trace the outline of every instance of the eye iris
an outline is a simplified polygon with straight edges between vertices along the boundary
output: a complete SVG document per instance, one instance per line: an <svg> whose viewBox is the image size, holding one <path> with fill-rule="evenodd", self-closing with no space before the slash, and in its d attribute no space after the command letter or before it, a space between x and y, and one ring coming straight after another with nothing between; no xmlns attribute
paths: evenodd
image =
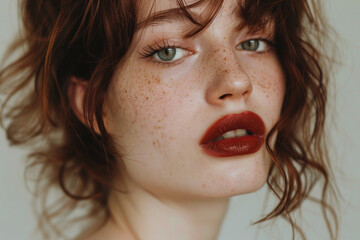
<svg viewBox="0 0 360 240"><path fill-rule="evenodd" d="M176 52L176 48L172 47L174 48L168 48L158 51L158 53L157 53L160 60L165 61L169 61L173 60L174 56L175 58Z"/></svg>
<svg viewBox="0 0 360 240"><path fill-rule="evenodd" d="M259 40L250 40L248 41L247 41L241 44L241 45L244 50L255 51L258 49L259 45Z"/></svg>

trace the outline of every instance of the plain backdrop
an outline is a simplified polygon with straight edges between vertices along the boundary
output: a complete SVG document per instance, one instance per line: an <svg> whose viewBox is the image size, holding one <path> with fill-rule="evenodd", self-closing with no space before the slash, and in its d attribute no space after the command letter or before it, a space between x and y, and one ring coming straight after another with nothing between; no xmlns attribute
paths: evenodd
<svg viewBox="0 0 360 240"><path fill-rule="evenodd" d="M337 112L335 116L336 128L327 129L334 138L336 153L335 172L342 197L340 201L341 208L340 223L340 240L358 240L360 233L360 146L359 139L360 133L360 78L360 22L359 18L360 6L360 0L327 0L325 6L330 22L337 31L340 37L337 43L341 51L341 60L342 64L336 75L336 104ZM35 221L32 214L31 197L25 187L23 176L26 152L17 148L9 147L3 130L0 131L0 239L12 240L29 239L35 225ZM271 239L291 239L290 226L279 220L273 224L264 224L260 230L250 224L262 217L266 188L262 188L259 192L233 198L220 235L219 240L250 239L266 240ZM2 56L8 44L14 36L18 26L17 5L15 0L1 0L0 15L0 55ZM319 210L315 206L306 205L303 214L306 220L302 225L310 240L325 240L329 238ZM271 202L266 206L271 208Z"/></svg>

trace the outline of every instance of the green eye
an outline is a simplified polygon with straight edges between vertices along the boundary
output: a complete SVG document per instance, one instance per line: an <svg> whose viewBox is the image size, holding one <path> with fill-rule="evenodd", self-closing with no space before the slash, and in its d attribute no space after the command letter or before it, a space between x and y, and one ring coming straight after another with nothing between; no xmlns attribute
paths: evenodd
<svg viewBox="0 0 360 240"><path fill-rule="evenodd" d="M244 50L252 51L256 51L258 48L260 44L259 45L259 40L251 40L241 43L241 45Z"/></svg>
<svg viewBox="0 0 360 240"><path fill-rule="evenodd" d="M170 61L174 60L174 56L175 58L177 51L176 52L176 48L173 47L171 48L167 48L160 50L155 54L158 59L162 61Z"/></svg>
<svg viewBox="0 0 360 240"><path fill-rule="evenodd" d="M267 50L269 46L268 47L268 43L264 40L258 39L250 39L252 40L245 41L241 43L237 46L237 49L248 51L261 52L263 52Z"/></svg>

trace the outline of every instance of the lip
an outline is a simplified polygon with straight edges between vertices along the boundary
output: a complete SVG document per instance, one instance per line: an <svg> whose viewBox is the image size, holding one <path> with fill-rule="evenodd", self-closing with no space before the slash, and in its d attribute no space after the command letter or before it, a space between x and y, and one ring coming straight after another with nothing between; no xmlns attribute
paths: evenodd
<svg viewBox="0 0 360 240"><path fill-rule="evenodd" d="M250 111L246 111L238 114L230 114L223 117L218 120L207 129L199 144L207 155L217 157L228 157L253 153L259 150L264 142L265 136L265 126L263 121L260 116ZM239 137L231 138L215 141L220 136L229 131L235 130L236 129L245 129L251 132L253 134Z"/></svg>

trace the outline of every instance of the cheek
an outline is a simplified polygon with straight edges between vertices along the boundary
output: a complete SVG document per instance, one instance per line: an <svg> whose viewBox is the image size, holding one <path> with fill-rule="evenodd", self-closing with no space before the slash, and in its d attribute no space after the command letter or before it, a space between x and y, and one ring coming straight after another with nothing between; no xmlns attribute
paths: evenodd
<svg viewBox="0 0 360 240"><path fill-rule="evenodd" d="M166 143L174 140L174 136L178 135L173 131L178 130L171 125L179 116L177 112L180 110L184 100L188 95L189 90L173 86L175 81L170 76L166 77L155 71L140 69L133 71L126 69L119 75L128 81L115 80L115 94L112 95L112 102L117 102L112 111L114 116L112 122L114 132L119 136L128 135L127 139L118 139L121 143L124 142L129 146L137 144L142 144L143 151L154 152L154 148L159 150Z"/></svg>
<svg viewBox="0 0 360 240"><path fill-rule="evenodd" d="M274 56L264 57L265 58L254 59L253 65L259 66L259 68L251 67L252 73L253 85L265 95L265 97L271 101L274 99L283 97L284 91L284 83L285 85L283 69L277 59Z"/></svg>
<svg viewBox="0 0 360 240"><path fill-rule="evenodd" d="M254 108L263 113L268 120L268 126L269 128L274 125L279 118L283 102L285 91L285 78L283 70L279 62L274 54L267 54L269 55L259 58L253 58L248 61L248 73L252 81L253 87L253 92L254 98L248 103L254 106Z"/></svg>
<svg viewBox="0 0 360 240"><path fill-rule="evenodd" d="M272 105L277 108L281 105L284 94L285 86L285 78L281 67L276 61L272 64L265 64L261 70L259 71L258 75L254 80L254 84L256 88L260 90L267 99L264 103L268 102L269 105Z"/></svg>
<svg viewBox="0 0 360 240"><path fill-rule="evenodd" d="M115 140L124 156L123 160L127 170L128 175L138 184L145 188L160 191L164 191L161 189L172 189L176 178L181 183L179 176L186 179L192 179L191 172L186 161L178 161L182 156L184 148L181 144L187 140L188 135L183 134L189 132L183 127L188 125L182 117L189 107L189 92L192 88L187 84L180 84L179 77L172 79L170 75L160 74L153 70L140 69L135 72L124 71L117 75L129 79L125 82L121 82L120 79L114 81L114 94L111 94L111 102L117 102L112 109L112 117L109 131L115 135Z"/></svg>
<svg viewBox="0 0 360 240"><path fill-rule="evenodd" d="M281 65L278 60L270 55L269 58L264 58L256 60L256 64L262 67L260 70L253 69L253 82L254 92L256 91L258 95L257 100L257 104L259 111L263 113L266 120L266 126L268 133L278 120L279 120L283 103L285 91L285 75ZM277 132L275 132L270 140L270 146L274 147L277 135ZM271 161L269 158L268 153L264 150L264 158L269 160L269 165Z"/></svg>

